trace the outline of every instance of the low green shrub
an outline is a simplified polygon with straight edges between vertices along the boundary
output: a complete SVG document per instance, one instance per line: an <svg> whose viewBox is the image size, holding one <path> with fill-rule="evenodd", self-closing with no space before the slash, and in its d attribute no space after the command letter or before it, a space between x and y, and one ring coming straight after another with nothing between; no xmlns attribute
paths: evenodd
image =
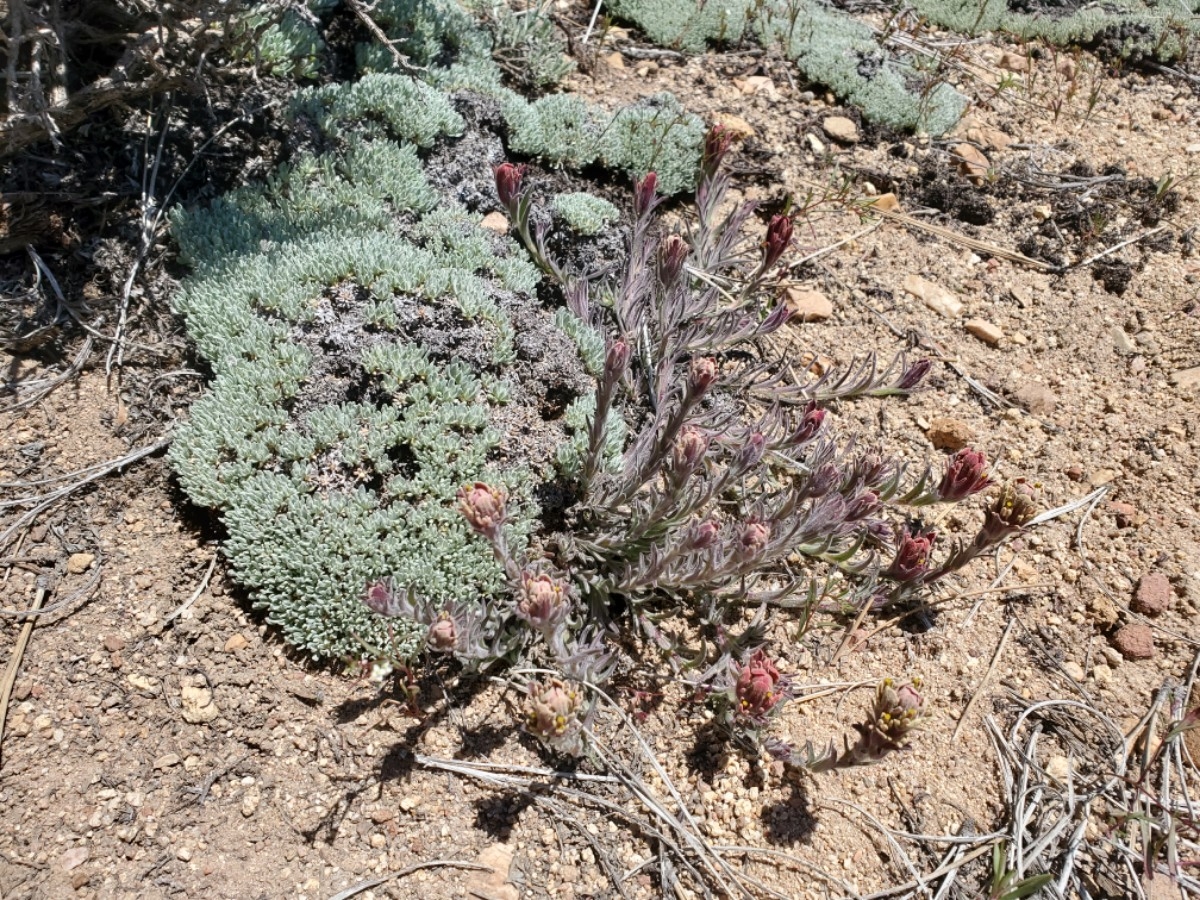
<svg viewBox="0 0 1200 900"><path fill-rule="evenodd" d="M236 576L289 642L319 657L342 656L404 638L365 613L358 600L364 580L400 571L445 598L497 591L502 577L487 552L474 543L453 506L457 486L484 471L518 491L529 476L521 467L497 468L492 461L500 438L490 415L510 398L505 376L514 361L514 329L497 298L533 292L538 275L511 243L481 229L473 218L439 200L425 179L416 148L463 126L440 93L422 84L399 87L400 76L377 76L358 92L305 91L299 95L292 114L313 116L328 133L345 137L341 148L319 156L305 155L264 183L227 194L203 209L175 212L172 226L184 260L194 268L174 303L216 377L172 446L171 461L192 501L219 510L230 534L225 546ZM438 360L403 332L414 302L472 331L484 352L475 362ZM380 81L389 84L384 115L373 120ZM359 133L345 134L357 116Z"/></svg>

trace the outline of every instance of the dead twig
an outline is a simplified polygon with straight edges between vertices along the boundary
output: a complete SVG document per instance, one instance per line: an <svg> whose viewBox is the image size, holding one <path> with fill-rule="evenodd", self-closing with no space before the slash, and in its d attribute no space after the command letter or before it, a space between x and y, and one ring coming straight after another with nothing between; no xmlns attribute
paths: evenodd
<svg viewBox="0 0 1200 900"><path fill-rule="evenodd" d="M395 41L390 40L387 35L374 19L370 15L370 9L360 0L345 0L346 4L377 41L389 51L397 68L408 74L413 74L425 72L424 68L416 66L403 54L395 47Z"/></svg>
<svg viewBox="0 0 1200 900"><path fill-rule="evenodd" d="M124 456L73 474L82 476L75 481L44 494L20 498L0 503L0 509L15 506L30 506L0 536L0 551L7 547L16 533L33 522L44 512L69 495L107 475L164 449L171 443L172 435L138 449Z"/></svg>
<svg viewBox="0 0 1200 900"><path fill-rule="evenodd" d="M0 616L14 618L39 618L53 613L72 604L81 597L92 592L99 584L102 568L98 555L86 583L63 599L48 606L26 610L16 610L0 609Z"/></svg>
<svg viewBox="0 0 1200 900"><path fill-rule="evenodd" d="M193 593L185 601L162 620L163 626L167 625L193 605L203 593L207 586L214 570L218 559L218 555L215 551L207 569Z"/></svg>
<svg viewBox="0 0 1200 900"><path fill-rule="evenodd" d="M956 741L966 720L984 694L985 689L993 676L1013 629L1016 620L1010 618L994 653L989 666L960 716L951 736L951 744Z"/></svg>
<svg viewBox="0 0 1200 900"><path fill-rule="evenodd" d="M477 863L459 860L434 860L426 862L414 864L390 874L365 881L332 895L328 900L345 900L392 880L402 878L424 869L444 867L484 871L496 871L491 867Z"/></svg>
<svg viewBox="0 0 1200 900"><path fill-rule="evenodd" d="M1061 271L1085 267L1130 245L1146 239L1165 230L1168 226L1159 226L1139 235L1121 242L1078 262L1063 267Z"/></svg>
<svg viewBox="0 0 1200 900"><path fill-rule="evenodd" d="M0 764L3 760L2 753L5 724L12 691L21 662L31 634L34 622L31 616L23 625L14 647L3 679L0 683ZM36 595L28 613L32 614L40 609L47 593L46 586L40 578Z"/></svg>

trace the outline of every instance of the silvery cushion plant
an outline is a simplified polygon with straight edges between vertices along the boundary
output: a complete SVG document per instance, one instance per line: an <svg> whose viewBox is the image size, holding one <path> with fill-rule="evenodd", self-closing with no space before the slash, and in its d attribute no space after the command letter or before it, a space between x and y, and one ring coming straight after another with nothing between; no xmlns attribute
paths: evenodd
<svg viewBox="0 0 1200 900"><path fill-rule="evenodd" d="M657 655L711 703L724 727L786 761L818 770L873 762L902 747L929 713L917 680L881 683L870 717L843 752L798 752L765 734L792 695L792 683L766 648L774 617L787 610L806 624L817 610L843 611L907 601L1026 526L1035 510L1021 484L1004 485L976 537L939 554L938 535L910 515L918 507L963 501L991 486L985 455L967 448L951 457L939 475L929 466L917 471L858 440L834 439L824 404L856 397L902 395L918 386L930 363L857 359L844 371L789 384L762 357L763 340L788 322L787 308L779 302L782 263L792 240L793 223L785 213L770 217L760 240L748 237L757 212L752 202L726 208L728 132L716 127L706 136L693 216L686 231L670 231L659 224L655 175L648 174L635 183L627 258L618 271L570 272L547 251L547 216L536 216L524 166L505 162L494 170L498 198L532 259L561 289L572 317L597 335L605 350L575 445L559 455L558 494L568 500L530 549L513 546L505 527L515 501L499 487L481 482L464 485L457 498L464 521L490 549L510 588L500 600L438 606L420 601L420 585L371 584L365 602L381 616L401 616L428 627L427 651L451 654L470 671L492 672L507 666L558 674L526 680L523 713L525 730L560 750L583 749L594 704L590 691L646 650ZM758 610L747 625L744 609Z"/></svg>

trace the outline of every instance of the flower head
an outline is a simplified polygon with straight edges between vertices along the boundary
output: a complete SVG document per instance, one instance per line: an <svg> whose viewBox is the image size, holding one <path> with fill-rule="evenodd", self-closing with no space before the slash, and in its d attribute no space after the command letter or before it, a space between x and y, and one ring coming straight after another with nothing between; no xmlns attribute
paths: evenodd
<svg viewBox="0 0 1200 900"><path fill-rule="evenodd" d="M583 702L583 695L579 687L557 678L549 678L541 682L530 682L527 688L527 696L524 709L526 727L529 732L542 739L550 742L567 737L579 727L578 714Z"/></svg>
<svg viewBox="0 0 1200 900"><path fill-rule="evenodd" d="M969 448L963 448L953 455L948 462L945 473L937 489L938 498L944 502L956 502L982 490L991 483L987 475L987 460L984 454Z"/></svg>
<svg viewBox="0 0 1200 900"><path fill-rule="evenodd" d="M735 716L760 723L776 706L784 695L784 687L781 683L782 678L777 668L760 647L753 653L748 662L736 668L737 677L734 690L736 703Z"/></svg>
<svg viewBox="0 0 1200 900"><path fill-rule="evenodd" d="M756 431L751 433L730 466L735 471L741 473L749 470L760 462L765 454L766 446L766 437L762 432Z"/></svg>
<svg viewBox="0 0 1200 900"><path fill-rule="evenodd" d="M703 550L712 547L720 537L720 526L714 519L707 519L700 522L693 524L689 531L687 542L688 548L692 550Z"/></svg>
<svg viewBox="0 0 1200 900"><path fill-rule="evenodd" d="M427 644L430 649L441 652L452 652L457 647L459 635L458 627L453 618L447 611L441 611L437 618L429 628L427 634Z"/></svg>
<svg viewBox="0 0 1200 900"><path fill-rule="evenodd" d="M667 288L674 285L682 271L690 251L690 247L682 237L676 234L672 234L662 241L658 249L657 264L657 272L660 283Z"/></svg>
<svg viewBox="0 0 1200 900"><path fill-rule="evenodd" d="M463 486L457 493L460 511L467 520L473 530L484 536L495 535L505 520L505 506L506 496L503 490L481 482Z"/></svg>
<svg viewBox="0 0 1200 900"><path fill-rule="evenodd" d="M728 127L722 124L714 124L705 135L701 166L702 172L707 176L711 177L718 170L734 139L735 135Z"/></svg>
<svg viewBox="0 0 1200 900"><path fill-rule="evenodd" d="M690 473L696 470L702 462L709 446L709 438L701 429L688 425L683 428L676 440L673 452L673 463L677 472L684 473Z"/></svg>
<svg viewBox="0 0 1200 900"><path fill-rule="evenodd" d="M917 387L931 369L932 365L931 361L927 359L922 359L905 369L896 385L897 390L910 391Z"/></svg>
<svg viewBox="0 0 1200 900"><path fill-rule="evenodd" d="M526 168L525 164L516 164L505 162L494 168L494 176L498 197L503 205L511 209L521 195L523 178Z"/></svg>
<svg viewBox="0 0 1200 900"><path fill-rule="evenodd" d="M657 176L655 172L651 171L635 182L634 199L634 211L636 216L640 218L648 214L653 208L656 195Z"/></svg>
<svg viewBox="0 0 1200 900"><path fill-rule="evenodd" d="M823 497L842 483L842 471L833 463L827 463L813 470L804 486L804 497Z"/></svg>
<svg viewBox="0 0 1200 900"><path fill-rule="evenodd" d="M873 514L880 506L878 495L872 491L863 491L847 501L844 519L848 522L858 522Z"/></svg>
<svg viewBox="0 0 1200 900"><path fill-rule="evenodd" d="M812 440L819 433L826 416L826 411L817 406L815 401L810 401L806 406L800 422L789 438L789 444L802 445Z"/></svg>
<svg viewBox="0 0 1200 900"><path fill-rule="evenodd" d="M766 237L763 244L764 254L763 269L769 269L775 265L787 250L791 242L793 234L793 224L789 216L780 214L772 217L768 227Z"/></svg>
<svg viewBox="0 0 1200 900"><path fill-rule="evenodd" d="M915 584L920 582L930 570L930 555L937 536L935 531L931 529L925 531L919 523L907 525L901 533L895 556L891 564L883 575L898 582Z"/></svg>
<svg viewBox="0 0 1200 900"><path fill-rule="evenodd" d="M522 583L517 608L518 616L540 631L551 630L563 621L568 610L567 591L565 583L560 579L544 573L536 574L526 570L522 575Z"/></svg>
<svg viewBox="0 0 1200 900"><path fill-rule="evenodd" d="M394 617L400 614L400 599L394 591L389 581L385 580L379 580L370 584L363 599L364 604L373 612L384 617Z"/></svg>
<svg viewBox="0 0 1200 900"><path fill-rule="evenodd" d="M753 519L744 523L738 535L735 551L739 559L748 560L757 557L766 549L771 537L771 529L769 524L760 520Z"/></svg>
<svg viewBox="0 0 1200 900"><path fill-rule="evenodd" d="M977 540L989 545L997 543L1005 538L1022 530L1037 514L1037 508L1029 494L1029 490L1023 480L1005 482L994 503L986 512L983 528Z"/></svg>
<svg viewBox="0 0 1200 900"><path fill-rule="evenodd" d="M690 368L689 387L694 395L701 395L707 391L717 379L717 363L712 357L698 357L693 359Z"/></svg>
<svg viewBox="0 0 1200 900"><path fill-rule="evenodd" d="M631 359L631 349L626 341L618 339L609 346L606 354L605 365L605 370L609 378L613 380L619 379L627 369Z"/></svg>
<svg viewBox="0 0 1200 900"><path fill-rule="evenodd" d="M921 727L929 714L925 698L917 691L923 682L918 676L898 686L891 677L884 679L878 686L872 714L872 730L889 744L897 748L903 746L908 733Z"/></svg>

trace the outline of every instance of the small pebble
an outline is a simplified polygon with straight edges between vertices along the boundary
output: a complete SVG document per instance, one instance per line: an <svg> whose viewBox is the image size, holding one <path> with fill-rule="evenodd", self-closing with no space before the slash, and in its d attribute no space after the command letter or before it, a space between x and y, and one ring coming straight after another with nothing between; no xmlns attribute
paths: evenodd
<svg viewBox="0 0 1200 900"><path fill-rule="evenodd" d="M155 769L166 769L178 765L181 760L178 754L174 753L167 753L158 757L153 764Z"/></svg>
<svg viewBox="0 0 1200 900"><path fill-rule="evenodd" d="M1015 394L1017 400L1021 403L1034 415L1048 415L1052 413L1058 401L1057 396L1044 385L1036 382L1028 382L1020 387Z"/></svg>
<svg viewBox="0 0 1200 900"><path fill-rule="evenodd" d="M995 346L1003 339L1003 332L999 327L985 320L979 319L968 319L963 326L971 334L988 345Z"/></svg>
<svg viewBox="0 0 1200 900"><path fill-rule="evenodd" d="M939 417L932 420L927 431L927 437L936 449L957 451L968 445L974 438L974 431L968 424L952 417Z"/></svg>
<svg viewBox="0 0 1200 900"><path fill-rule="evenodd" d="M786 307L791 311L793 318L801 322L818 322L828 320L833 314L833 305L826 295L819 291L790 288L786 291Z"/></svg>
<svg viewBox="0 0 1200 900"><path fill-rule="evenodd" d="M1135 612L1152 617L1160 615L1169 608L1174 597L1174 593L1170 583L1166 576L1160 573L1154 572L1143 575L1139 581L1134 598L1131 603L1131 607Z"/></svg>
<svg viewBox="0 0 1200 900"><path fill-rule="evenodd" d="M509 223L507 218L502 212L494 211L485 216L480 224L484 229L501 234L506 234L509 228Z"/></svg>
<svg viewBox="0 0 1200 900"><path fill-rule="evenodd" d="M1113 635L1112 640L1113 645L1125 659L1134 660L1151 659L1155 654L1155 649L1152 629L1147 625L1135 622L1124 625Z"/></svg>
<svg viewBox="0 0 1200 900"><path fill-rule="evenodd" d="M224 652L234 652L245 648L249 642L241 633L236 633L225 641L224 648Z"/></svg>
<svg viewBox="0 0 1200 900"><path fill-rule="evenodd" d="M1120 325L1113 325L1110 331L1115 350L1120 353L1125 354L1132 354L1136 349L1132 340L1125 330Z"/></svg>
<svg viewBox="0 0 1200 900"><path fill-rule="evenodd" d="M830 116L823 121L822 127L826 135L832 139L844 143L856 143L859 139L858 127L851 119L841 116Z"/></svg>
<svg viewBox="0 0 1200 900"><path fill-rule="evenodd" d="M1045 769L1045 774L1052 780L1060 784L1065 784L1069 777L1071 772L1071 767L1070 762L1067 757L1060 755L1055 755L1048 760Z"/></svg>

